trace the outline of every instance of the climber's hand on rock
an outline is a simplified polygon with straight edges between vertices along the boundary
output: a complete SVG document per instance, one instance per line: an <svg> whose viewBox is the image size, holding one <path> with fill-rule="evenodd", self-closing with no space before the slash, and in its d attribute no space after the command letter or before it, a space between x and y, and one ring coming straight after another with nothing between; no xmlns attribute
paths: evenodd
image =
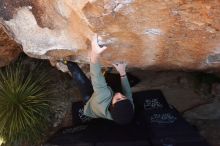
<svg viewBox="0 0 220 146"><path fill-rule="evenodd" d="M101 54L107 47L106 46L100 47L98 43L98 36L99 35L95 34L92 39L92 52L96 54Z"/></svg>
<svg viewBox="0 0 220 146"><path fill-rule="evenodd" d="M119 73L120 75L121 76L125 76L126 74L126 68L127 64L124 62L119 62L117 63L113 63L113 65Z"/></svg>
<svg viewBox="0 0 220 146"><path fill-rule="evenodd" d="M98 36L99 35L95 34L92 39L92 44L91 57L90 55L91 59L91 62L96 63L97 62L100 55L107 47L106 46L100 47L98 44Z"/></svg>

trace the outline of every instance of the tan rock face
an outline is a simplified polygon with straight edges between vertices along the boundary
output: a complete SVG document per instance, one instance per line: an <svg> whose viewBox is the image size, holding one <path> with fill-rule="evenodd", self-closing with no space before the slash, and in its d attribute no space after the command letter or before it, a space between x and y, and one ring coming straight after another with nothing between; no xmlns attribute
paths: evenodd
<svg viewBox="0 0 220 146"><path fill-rule="evenodd" d="M20 46L5 33L5 28L0 25L0 67L4 66L8 64L12 61L16 59L20 53L21 51Z"/></svg>
<svg viewBox="0 0 220 146"><path fill-rule="evenodd" d="M64 0L21 0L16 2L13 0L1 0L0 5L0 17L2 17L2 23L9 28L9 31L13 33L16 41L22 45L24 52L30 56L45 59L56 59L67 58L84 62L88 62L88 56L90 48L90 41L91 37L94 33L98 33L99 37L98 44L105 45L109 48L103 53L102 60L103 64L109 66L112 62L121 61L125 61L132 67L144 68L161 70L174 69L184 69L202 70L206 69L213 70L218 70L220 63L220 0L207 1L199 0L194 1L182 0L157 0L153 1L145 0Z"/></svg>

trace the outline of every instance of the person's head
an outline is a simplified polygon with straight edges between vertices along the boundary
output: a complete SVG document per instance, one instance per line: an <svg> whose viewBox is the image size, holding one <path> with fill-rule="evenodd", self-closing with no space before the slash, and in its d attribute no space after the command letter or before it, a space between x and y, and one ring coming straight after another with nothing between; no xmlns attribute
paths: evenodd
<svg viewBox="0 0 220 146"><path fill-rule="evenodd" d="M115 122L121 124L126 124L130 123L133 117L134 113L133 105L132 105L131 101L126 98L128 97L126 97L120 93L116 93L113 97L111 106L110 111L112 117Z"/></svg>

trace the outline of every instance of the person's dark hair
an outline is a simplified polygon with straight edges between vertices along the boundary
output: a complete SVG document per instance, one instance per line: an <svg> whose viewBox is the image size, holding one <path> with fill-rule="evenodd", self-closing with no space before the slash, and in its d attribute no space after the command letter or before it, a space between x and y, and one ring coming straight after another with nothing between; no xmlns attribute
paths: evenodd
<svg viewBox="0 0 220 146"><path fill-rule="evenodd" d="M124 100L122 100L115 103L114 106L111 107L110 112L113 119L116 123L124 125L125 124L129 124L132 120L134 115L134 111L133 106L130 100L126 99Z"/></svg>

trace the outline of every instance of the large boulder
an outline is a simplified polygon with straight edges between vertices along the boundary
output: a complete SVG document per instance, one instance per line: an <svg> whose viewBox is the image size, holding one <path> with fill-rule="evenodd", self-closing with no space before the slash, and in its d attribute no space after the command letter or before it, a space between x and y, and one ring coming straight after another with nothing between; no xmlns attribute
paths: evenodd
<svg viewBox="0 0 220 146"><path fill-rule="evenodd" d="M195 0L197 1L181 0L159 0L155 1L143 0L18 0L0 0L0 10L1 24L8 28L8 30L13 36L17 43L21 44L24 52L30 56L42 59L48 59L53 60L66 58L88 63L89 59L88 56L90 48L90 41L93 34L98 33L99 37L97 42L101 45L105 45L109 48L103 53L102 62L105 66L109 66L112 62L119 61L126 61L130 67L146 68L150 69L163 70L171 69L176 70L180 69L187 70L217 70L220 65L220 1L216 0L208 1Z"/></svg>

